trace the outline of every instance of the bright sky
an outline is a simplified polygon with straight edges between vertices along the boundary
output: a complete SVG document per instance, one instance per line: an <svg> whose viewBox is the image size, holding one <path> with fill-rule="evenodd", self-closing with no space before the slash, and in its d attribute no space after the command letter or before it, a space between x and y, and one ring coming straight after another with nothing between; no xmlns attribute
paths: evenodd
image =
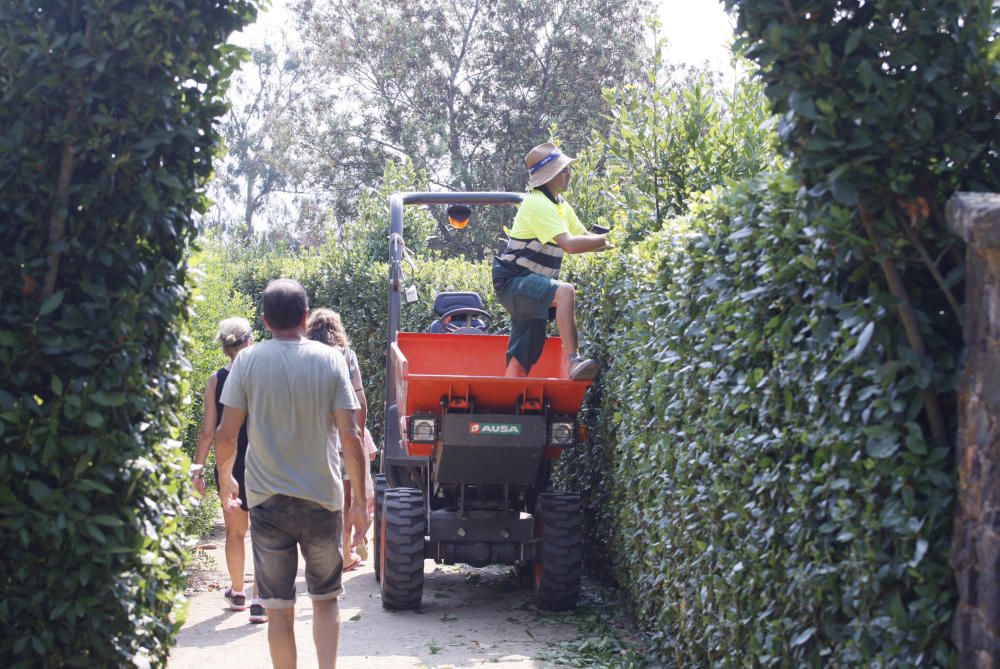
<svg viewBox="0 0 1000 669"><path fill-rule="evenodd" d="M667 51L668 63L702 65L707 62L714 68L731 76L729 44L733 33L733 23L724 10L722 2L717 0L654 0L668 46ZM286 0L271 0L271 8L261 14L257 22L241 34L234 36L234 41L242 45L259 44L271 33L292 25L292 19L286 8Z"/></svg>
<svg viewBox="0 0 1000 669"><path fill-rule="evenodd" d="M728 73L732 71L730 49L735 23L726 13L722 2L715 0L657 0L658 16L662 24L662 29L667 39L667 61L671 63L701 65L707 61L714 69Z"/></svg>

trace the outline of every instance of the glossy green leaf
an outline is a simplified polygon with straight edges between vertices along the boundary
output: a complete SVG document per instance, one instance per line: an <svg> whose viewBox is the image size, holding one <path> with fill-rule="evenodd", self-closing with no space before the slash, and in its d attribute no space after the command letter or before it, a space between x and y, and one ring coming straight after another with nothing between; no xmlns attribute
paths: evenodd
<svg viewBox="0 0 1000 669"><path fill-rule="evenodd" d="M852 361L860 357L868 346L875 332L875 322L869 322L859 335L857 343L853 349L844 360L845 363Z"/></svg>
<svg viewBox="0 0 1000 669"><path fill-rule="evenodd" d="M59 307L63 300L64 296L64 291L57 291L43 301L39 309L39 315L45 315L49 314Z"/></svg>

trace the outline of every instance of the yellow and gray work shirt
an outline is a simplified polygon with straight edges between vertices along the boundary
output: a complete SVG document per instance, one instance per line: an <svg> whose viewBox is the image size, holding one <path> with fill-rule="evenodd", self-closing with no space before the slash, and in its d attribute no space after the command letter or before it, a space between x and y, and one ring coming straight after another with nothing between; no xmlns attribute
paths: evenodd
<svg viewBox="0 0 1000 669"><path fill-rule="evenodd" d="M532 272L554 279L558 278L564 251L553 241L558 234L583 235L587 232L569 203L558 197L555 202L541 189L531 190L520 206L514 220L507 245L502 254L494 259L492 275L495 290L500 293L508 280Z"/></svg>

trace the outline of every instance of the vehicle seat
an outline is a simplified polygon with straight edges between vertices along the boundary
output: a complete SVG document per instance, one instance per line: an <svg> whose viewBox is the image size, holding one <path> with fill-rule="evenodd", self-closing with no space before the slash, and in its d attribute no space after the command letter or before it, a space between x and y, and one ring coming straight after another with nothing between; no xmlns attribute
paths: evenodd
<svg viewBox="0 0 1000 669"><path fill-rule="evenodd" d="M455 309L464 308L471 308L483 310L483 303L481 297L475 292L443 292L436 295L434 305L434 312L439 318L429 325L428 332L435 333L449 333L440 317ZM462 333L486 333L486 324L481 319L472 317L468 314L459 314L452 317L452 323L461 329L457 330Z"/></svg>

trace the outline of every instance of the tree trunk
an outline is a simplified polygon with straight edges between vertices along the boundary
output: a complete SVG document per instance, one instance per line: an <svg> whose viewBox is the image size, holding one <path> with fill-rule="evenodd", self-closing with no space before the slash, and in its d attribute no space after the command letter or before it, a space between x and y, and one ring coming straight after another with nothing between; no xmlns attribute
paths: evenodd
<svg viewBox="0 0 1000 669"><path fill-rule="evenodd" d="M246 227L246 235L247 239L252 239L254 235L253 219L256 207L257 200L254 194L254 189L256 182L256 171L251 169L247 174L247 187L244 219Z"/></svg>
<svg viewBox="0 0 1000 669"><path fill-rule="evenodd" d="M879 262L891 293L900 300L898 311L908 342L913 351L921 358L926 357L926 348L920 331L919 324L904 283L891 256L887 255ZM926 418L934 441L937 447L946 447L950 444L940 403L936 390L932 386L923 390L923 400ZM879 250L878 239L871 213L865 206L859 203L860 217L867 234L877 251Z"/></svg>
<svg viewBox="0 0 1000 669"><path fill-rule="evenodd" d="M959 653L959 666L972 669L1000 668L1000 194L961 193L952 197L947 206L947 219L953 230L966 241L966 281L964 336L965 352L959 390L959 425L956 448L959 490L950 560L958 583L959 601L953 625L953 638Z"/></svg>

